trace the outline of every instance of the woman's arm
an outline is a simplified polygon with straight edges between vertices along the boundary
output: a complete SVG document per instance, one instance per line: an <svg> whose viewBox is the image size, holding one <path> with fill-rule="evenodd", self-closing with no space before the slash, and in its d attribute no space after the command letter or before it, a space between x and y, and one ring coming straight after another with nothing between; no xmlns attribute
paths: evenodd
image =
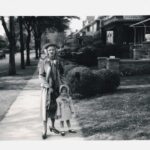
<svg viewBox="0 0 150 150"><path fill-rule="evenodd" d="M41 84L42 88L43 87L49 88L49 85L47 81L46 80L46 74L44 68L44 60L42 59L41 58L38 65L39 71L39 77Z"/></svg>
<svg viewBox="0 0 150 150"><path fill-rule="evenodd" d="M61 117L61 106L60 99L58 98L56 99L57 105L57 110L56 115L59 117Z"/></svg>
<svg viewBox="0 0 150 150"><path fill-rule="evenodd" d="M60 81L60 85L65 84L66 83L64 75L64 69L62 61L59 60L58 63L59 77Z"/></svg>

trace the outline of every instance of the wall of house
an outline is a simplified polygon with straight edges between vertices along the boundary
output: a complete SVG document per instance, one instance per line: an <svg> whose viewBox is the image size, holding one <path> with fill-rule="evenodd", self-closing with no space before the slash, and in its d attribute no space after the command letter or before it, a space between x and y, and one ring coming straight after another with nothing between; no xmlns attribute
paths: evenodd
<svg viewBox="0 0 150 150"><path fill-rule="evenodd" d="M121 45L130 44L128 43L133 43L134 39L134 35L132 27L131 29L128 25L121 24L119 24L115 26L114 31L114 40L115 44Z"/></svg>
<svg viewBox="0 0 150 150"><path fill-rule="evenodd" d="M129 24L123 23L125 24L121 23L116 23L116 24L108 26L102 29L103 30L102 35L104 43L106 42L106 35L107 31L113 31L114 33L114 44L121 45L130 44L128 43L133 43L134 41L134 32L133 28L129 27ZM141 37L142 33L142 32L140 29L137 33L136 37L138 41L142 41L143 37ZM140 34L140 39L138 39L138 38Z"/></svg>

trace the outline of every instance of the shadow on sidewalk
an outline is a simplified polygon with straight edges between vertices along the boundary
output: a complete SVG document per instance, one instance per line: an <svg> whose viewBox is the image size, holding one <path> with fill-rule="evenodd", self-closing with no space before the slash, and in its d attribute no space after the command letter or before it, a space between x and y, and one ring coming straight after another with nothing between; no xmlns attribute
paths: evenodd
<svg viewBox="0 0 150 150"><path fill-rule="evenodd" d="M27 66L25 70L21 69L18 68L17 73L17 75L13 76L1 76L0 79L0 112L0 121L2 120L9 109L10 107L16 99L18 95L19 95L21 91L26 85L29 79L30 80L32 78L38 78L38 74L37 69L38 60L33 59L32 62L31 66ZM40 88L40 87L37 82L37 84L35 85L31 85L29 89L33 89ZM33 75L34 73L34 77Z"/></svg>

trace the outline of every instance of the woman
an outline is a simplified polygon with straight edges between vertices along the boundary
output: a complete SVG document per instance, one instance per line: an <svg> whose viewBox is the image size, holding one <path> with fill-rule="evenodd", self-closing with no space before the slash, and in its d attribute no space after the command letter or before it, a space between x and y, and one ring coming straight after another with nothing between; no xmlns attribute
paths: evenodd
<svg viewBox="0 0 150 150"><path fill-rule="evenodd" d="M50 131L54 132L54 133L58 134L59 132L55 127L55 122L57 107L56 99L59 95L59 88L62 83L63 85L63 79L62 77L63 73L63 69L61 64L57 57L57 45L53 44L47 44L44 49L45 55L45 57L40 59L39 68L39 78L41 82L42 92L41 111L43 123L43 132L42 137L44 140L47 136L47 118L49 118L51 119L52 127L50 127Z"/></svg>

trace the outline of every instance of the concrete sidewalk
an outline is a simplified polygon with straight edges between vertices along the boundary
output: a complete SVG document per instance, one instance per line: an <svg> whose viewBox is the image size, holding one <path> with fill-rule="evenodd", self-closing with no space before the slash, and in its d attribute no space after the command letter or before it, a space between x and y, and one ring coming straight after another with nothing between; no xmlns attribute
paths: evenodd
<svg viewBox="0 0 150 150"><path fill-rule="evenodd" d="M38 78L37 72L33 75L32 79L30 79L25 87L22 91L18 96L16 100L10 108L4 119L0 122L0 140L42 140L41 134L42 128L42 123L40 117L40 96L41 92L40 85ZM66 136L62 137L61 135L57 135L53 133L51 133L48 129L48 138L45 140L84 140L79 126L78 123L75 118L72 121L72 125L75 130L77 130L76 134L67 133ZM60 129L59 124L59 120L57 120L56 123L56 128Z"/></svg>

